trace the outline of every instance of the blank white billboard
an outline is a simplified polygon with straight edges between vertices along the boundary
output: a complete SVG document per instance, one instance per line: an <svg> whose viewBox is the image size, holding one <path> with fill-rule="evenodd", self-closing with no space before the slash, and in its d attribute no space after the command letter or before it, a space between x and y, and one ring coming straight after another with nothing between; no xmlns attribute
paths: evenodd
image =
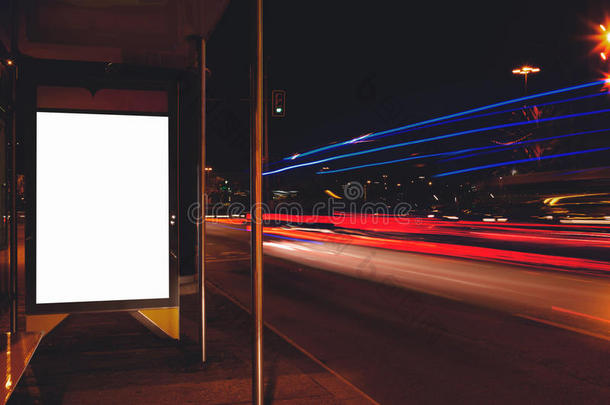
<svg viewBox="0 0 610 405"><path fill-rule="evenodd" d="M169 298L170 291L169 274L169 138L168 117L127 115L52 112L37 112L36 159L36 303L41 304Z"/></svg>

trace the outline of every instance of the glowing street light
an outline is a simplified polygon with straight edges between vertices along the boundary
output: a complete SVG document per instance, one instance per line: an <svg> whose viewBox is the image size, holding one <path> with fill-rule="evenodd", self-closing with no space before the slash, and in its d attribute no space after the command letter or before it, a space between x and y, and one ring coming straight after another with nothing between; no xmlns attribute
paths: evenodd
<svg viewBox="0 0 610 405"><path fill-rule="evenodd" d="M597 40L601 40L601 43L596 47L596 51L597 50L601 49L600 56L603 61L607 61L608 55L610 48L610 33L607 29L605 25L599 23L599 28L601 32L601 36L595 36Z"/></svg>
<svg viewBox="0 0 610 405"><path fill-rule="evenodd" d="M540 72L540 68L527 66L522 66L524 67L514 69L513 68L512 73L518 75L523 75L524 77L524 88L526 94L527 92L527 83L528 75L533 73L537 73Z"/></svg>
<svg viewBox="0 0 610 405"><path fill-rule="evenodd" d="M608 33L606 28L603 24L599 24L600 28L604 34L603 33L604 37L605 35L606 41L610 43L610 33L609 31Z"/></svg>
<svg viewBox="0 0 610 405"><path fill-rule="evenodd" d="M607 62L610 55L610 31L605 24L599 24L598 26L599 28L598 33L594 35L590 35L589 38L597 42L597 44L593 50L594 53L598 52L602 62ZM605 82L603 87L606 91L610 91L610 75L605 74Z"/></svg>

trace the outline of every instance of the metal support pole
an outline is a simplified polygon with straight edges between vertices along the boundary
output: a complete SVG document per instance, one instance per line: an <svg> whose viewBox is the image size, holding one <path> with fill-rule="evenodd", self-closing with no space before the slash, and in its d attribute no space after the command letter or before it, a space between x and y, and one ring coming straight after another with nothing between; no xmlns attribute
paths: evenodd
<svg viewBox="0 0 610 405"><path fill-rule="evenodd" d="M255 129L251 137L251 200L252 204L251 221L251 256L252 290L253 344L253 374L252 378L253 388L253 404L262 405L264 393L263 377L263 251L262 184L262 171L263 107L263 0L257 0L256 15L256 50L256 78L255 95L256 99L255 122Z"/></svg>
<svg viewBox="0 0 610 405"><path fill-rule="evenodd" d="M199 182L199 196L200 218L197 223L198 239L198 284L200 309L199 326L199 338L201 353L201 361L203 364L206 360L206 335L205 302L205 225L206 203L206 192L205 183L206 177L205 173L206 157L205 115L206 111L206 48L205 39L201 38L199 68L200 68L201 102L200 121L201 125L200 132L200 147Z"/></svg>
<svg viewBox="0 0 610 405"><path fill-rule="evenodd" d="M15 334L18 330L18 262L18 246L17 201L17 157L16 122L15 104L16 102L16 71L17 67L13 66L11 73L11 98L10 121L11 140L10 151L10 230L10 254L9 261L10 265L9 282L10 316L10 331Z"/></svg>
<svg viewBox="0 0 610 405"><path fill-rule="evenodd" d="M17 209L16 205L17 201L17 146L16 123L17 81L17 62L13 61L14 64L10 70L11 86L10 118L11 144L11 148L10 163L11 167L10 186L10 254L9 261L10 265L9 274L10 323L10 330L13 334L18 331L18 249L18 240ZM17 10L17 0L10 1L10 13L12 17L11 32L11 48L10 52L14 56L18 54L17 30L18 19Z"/></svg>

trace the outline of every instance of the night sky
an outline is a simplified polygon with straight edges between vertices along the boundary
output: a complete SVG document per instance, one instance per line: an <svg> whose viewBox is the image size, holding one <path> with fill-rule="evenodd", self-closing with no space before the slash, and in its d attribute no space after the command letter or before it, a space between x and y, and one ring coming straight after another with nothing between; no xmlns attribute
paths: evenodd
<svg viewBox="0 0 610 405"><path fill-rule="evenodd" d="M605 20L599 1L534 1L526 3L513 1L473 2L320 1L294 2L266 0L264 17L265 31L264 42L271 88L287 90L287 117L272 118L269 129L271 162L276 161L290 154L374 131L381 130L522 95L524 82L510 73L512 69L524 64L539 66L543 72L530 78L530 93L600 78L599 57L591 53L594 44L585 37L594 32L594 25ZM210 164L222 171L238 172L247 170L249 151L249 68L254 50L251 2L232 1L209 41L207 57L212 73L208 80L208 153Z"/></svg>

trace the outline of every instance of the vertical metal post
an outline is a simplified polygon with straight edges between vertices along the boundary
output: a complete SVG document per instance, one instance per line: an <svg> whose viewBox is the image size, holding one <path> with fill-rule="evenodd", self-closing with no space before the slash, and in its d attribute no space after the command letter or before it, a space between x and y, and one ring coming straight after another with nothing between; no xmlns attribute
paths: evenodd
<svg viewBox="0 0 610 405"><path fill-rule="evenodd" d="M10 159L10 168L11 172L10 179L10 253L9 261L10 265L9 289L10 309L10 330L13 334L18 331L18 301L19 297L18 290L18 246L17 201L17 154L16 119L15 107L16 99L16 71L17 67L15 64L11 70L11 88L10 123L11 138Z"/></svg>
<svg viewBox="0 0 610 405"><path fill-rule="evenodd" d="M199 204L201 217L197 223L198 239L198 284L200 309L199 326L199 337L201 353L201 361L203 364L206 360L206 335L205 302L205 226L206 202L206 192L205 183L206 177L205 173L206 161L206 134L205 129L206 97L206 48L205 39L201 38L199 68L200 68L201 102L200 121L201 125L200 132L200 143L199 186Z"/></svg>
<svg viewBox="0 0 610 405"><path fill-rule="evenodd" d="M18 251L18 240L17 209L16 205L17 201L17 145L16 124L17 80L17 63L13 60L14 64L10 70L11 86L10 116L11 146L11 153L10 158L11 162L10 191L10 254L9 261L10 265L9 276L10 322L10 330L13 334L18 331ZM16 56L18 52L17 31L18 18L17 11L17 0L10 1L10 13L12 18L11 29L11 54Z"/></svg>
<svg viewBox="0 0 610 405"><path fill-rule="evenodd" d="M263 107L263 0L257 0L256 7L256 75L255 96L256 100L255 121L255 129L251 137L251 200L252 204L251 221L251 255L252 289L253 345L253 374L252 378L253 388L253 403L257 405L263 405L263 311L263 249L262 186L262 171Z"/></svg>

